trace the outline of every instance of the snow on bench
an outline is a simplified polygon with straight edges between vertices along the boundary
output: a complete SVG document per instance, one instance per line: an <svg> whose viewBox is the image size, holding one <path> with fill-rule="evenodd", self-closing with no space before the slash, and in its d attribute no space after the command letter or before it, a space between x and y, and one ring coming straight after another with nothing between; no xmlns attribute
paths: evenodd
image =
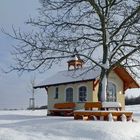
<svg viewBox="0 0 140 140"><path fill-rule="evenodd" d="M118 110L122 110L122 107L120 103L118 102L102 102L102 108L105 110L110 110L114 109L120 111Z"/></svg>

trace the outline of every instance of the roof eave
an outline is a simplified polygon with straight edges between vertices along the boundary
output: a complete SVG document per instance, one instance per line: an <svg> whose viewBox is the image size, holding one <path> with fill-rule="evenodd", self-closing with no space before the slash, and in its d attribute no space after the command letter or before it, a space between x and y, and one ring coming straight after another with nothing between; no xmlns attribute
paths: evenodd
<svg viewBox="0 0 140 140"><path fill-rule="evenodd" d="M113 70L118 74L118 75L126 84L127 85L125 89L126 90L127 89L136 88L140 88L140 85L138 83L132 76L128 71L128 70L123 67L118 67ZM128 75L127 76L130 78L126 80L124 77L123 79L124 75L123 77L123 72L126 72L124 73Z"/></svg>
<svg viewBox="0 0 140 140"><path fill-rule="evenodd" d="M55 86L62 85L72 84L84 82L93 81L97 79L95 78L91 79L81 80L77 81L67 82L62 83L50 84L38 86L34 86L34 89L41 88L47 88L51 86Z"/></svg>

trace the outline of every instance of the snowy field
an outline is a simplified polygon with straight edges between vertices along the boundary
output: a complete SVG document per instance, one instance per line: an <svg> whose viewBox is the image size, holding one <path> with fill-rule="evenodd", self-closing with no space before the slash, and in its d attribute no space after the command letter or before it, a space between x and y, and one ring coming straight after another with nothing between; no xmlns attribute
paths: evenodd
<svg viewBox="0 0 140 140"><path fill-rule="evenodd" d="M95 121L91 121L73 120L73 117L56 117L46 116L46 110L30 111L25 110L11 111L0 111L0 140L140 140L140 106L129 106L128 105L127 110L132 111L134 112L134 116L135 122L117 122Z"/></svg>

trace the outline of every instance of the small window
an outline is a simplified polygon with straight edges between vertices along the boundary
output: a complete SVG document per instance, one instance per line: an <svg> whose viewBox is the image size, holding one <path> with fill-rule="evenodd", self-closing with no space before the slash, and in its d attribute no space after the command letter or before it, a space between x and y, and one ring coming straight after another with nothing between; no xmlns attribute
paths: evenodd
<svg viewBox="0 0 140 140"><path fill-rule="evenodd" d="M73 102L73 88L67 88L66 91L66 102Z"/></svg>
<svg viewBox="0 0 140 140"><path fill-rule="evenodd" d="M83 86L79 88L79 101L82 102L87 101L87 88L84 86Z"/></svg>
<svg viewBox="0 0 140 140"><path fill-rule="evenodd" d="M57 86L55 89L55 99L58 99L59 88Z"/></svg>

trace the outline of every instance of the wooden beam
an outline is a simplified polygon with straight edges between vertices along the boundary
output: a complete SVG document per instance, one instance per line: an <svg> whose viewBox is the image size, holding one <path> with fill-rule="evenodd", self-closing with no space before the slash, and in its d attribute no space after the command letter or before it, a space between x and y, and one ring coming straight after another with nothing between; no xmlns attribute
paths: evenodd
<svg viewBox="0 0 140 140"><path fill-rule="evenodd" d="M95 90L95 88L99 82L99 80L94 80L93 83L93 90Z"/></svg>
<svg viewBox="0 0 140 140"><path fill-rule="evenodd" d="M48 95L48 88L46 87L44 87L47 93Z"/></svg>

